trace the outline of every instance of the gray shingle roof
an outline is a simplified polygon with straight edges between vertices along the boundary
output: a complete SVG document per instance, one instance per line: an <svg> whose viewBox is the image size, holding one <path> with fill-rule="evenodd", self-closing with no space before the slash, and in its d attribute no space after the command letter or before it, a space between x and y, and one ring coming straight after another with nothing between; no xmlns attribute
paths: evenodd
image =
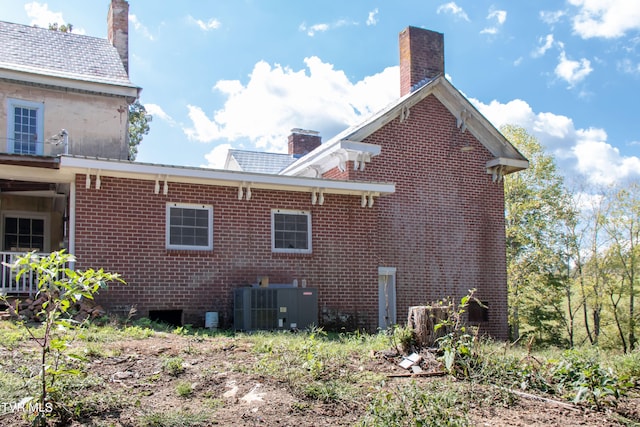
<svg viewBox="0 0 640 427"><path fill-rule="evenodd" d="M296 160L294 156L288 154L274 153L259 152L231 149L228 154L235 159L242 171L247 172L259 173L276 174Z"/></svg>
<svg viewBox="0 0 640 427"><path fill-rule="evenodd" d="M0 21L0 68L58 77L125 86L135 87L130 81L116 48L105 39L70 33L65 33L42 28Z"/></svg>

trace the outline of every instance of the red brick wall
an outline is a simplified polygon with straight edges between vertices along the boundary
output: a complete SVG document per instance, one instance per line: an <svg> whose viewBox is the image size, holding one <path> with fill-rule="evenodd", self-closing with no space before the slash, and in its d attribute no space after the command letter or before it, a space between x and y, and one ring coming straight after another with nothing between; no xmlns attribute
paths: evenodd
<svg viewBox="0 0 640 427"><path fill-rule="evenodd" d="M363 172L347 169L351 179L396 182L396 194L376 199L378 220L379 258L380 265L397 268L398 321L404 321L409 306L434 301L452 295L457 301L472 288L477 288L477 297L489 304L489 322L481 326L482 330L502 339L507 338L507 307L503 185L492 181L492 176L486 173L485 163L493 157L468 131L462 133L456 126L456 119L433 95L411 108L409 119L401 123L396 119L364 141L382 146L381 154L373 159Z"/></svg>
<svg viewBox="0 0 640 427"><path fill-rule="evenodd" d="M307 280L308 286L319 289L319 312L326 308L359 314L369 328L377 328L377 262L374 253L377 248L376 231L377 214L375 209L361 208L359 197L327 194L323 205L312 205L310 193L299 193L253 190L251 200L237 200L237 188L169 183L168 196L154 193L154 182L102 177L100 189L86 189L84 175L76 177L76 236L75 253L79 268L103 268L109 271L121 273L128 285L112 285L98 296L98 301L111 310L124 310L135 304L140 315L147 315L149 310L183 310L185 323L202 324L205 311L219 311L223 326L232 323L232 288L256 283L257 276L268 275L271 283L292 283L294 278ZM208 204L213 206L214 226L213 251L178 251L165 249L165 228L166 202ZM271 252L271 208L306 210L312 214L312 255L275 254Z"/></svg>

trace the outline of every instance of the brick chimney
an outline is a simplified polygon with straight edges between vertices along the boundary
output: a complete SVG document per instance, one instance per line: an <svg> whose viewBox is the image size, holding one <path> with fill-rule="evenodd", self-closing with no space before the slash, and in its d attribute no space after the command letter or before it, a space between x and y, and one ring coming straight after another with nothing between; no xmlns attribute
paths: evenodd
<svg viewBox="0 0 640 427"><path fill-rule="evenodd" d="M129 73L128 62L129 64L128 41L128 17L129 5L126 0L111 0L107 18L107 36L109 41L117 50L124 66L126 72Z"/></svg>
<svg viewBox="0 0 640 427"><path fill-rule="evenodd" d="M400 62L401 96L408 94L413 86L427 78L431 79L440 74L444 74L444 37L442 33L432 31L410 26L405 29L399 34Z"/></svg>
<svg viewBox="0 0 640 427"><path fill-rule="evenodd" d="M321 138L318 131L306 130L295 128L291 130L291 134L288 138L288 153L291 155L296 155L301 156L306 154L321 145Z"/></svg>

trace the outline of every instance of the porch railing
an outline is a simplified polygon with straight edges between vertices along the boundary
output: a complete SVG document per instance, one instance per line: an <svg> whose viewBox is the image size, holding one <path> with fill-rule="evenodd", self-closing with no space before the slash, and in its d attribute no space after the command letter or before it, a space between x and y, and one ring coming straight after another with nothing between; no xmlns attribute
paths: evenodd
<svg viewBox="0 0 640 427"><path fill-rule="evenodd" d="M33 297L37 292L37 281L34 273L30 271L20 276L18 280L16 279L17 271L14 271L4 263L11 264L20 256L25 254L24 253L16 252L0 252L0 272L0 295L17 296L26 296Z"/></svg>

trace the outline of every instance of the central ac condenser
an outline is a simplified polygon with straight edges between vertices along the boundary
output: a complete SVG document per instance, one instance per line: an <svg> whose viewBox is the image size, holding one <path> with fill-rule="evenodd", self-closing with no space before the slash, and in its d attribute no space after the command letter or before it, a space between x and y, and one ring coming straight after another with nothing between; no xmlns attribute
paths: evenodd
<svg viewBox="0 0 640 427"><path fill-rule="evenodd" d="M266 288L246 287L234 289L234 329L246 331L257 330L281 330L304 329L318 324L318 299L317 288Z"/></svg>

